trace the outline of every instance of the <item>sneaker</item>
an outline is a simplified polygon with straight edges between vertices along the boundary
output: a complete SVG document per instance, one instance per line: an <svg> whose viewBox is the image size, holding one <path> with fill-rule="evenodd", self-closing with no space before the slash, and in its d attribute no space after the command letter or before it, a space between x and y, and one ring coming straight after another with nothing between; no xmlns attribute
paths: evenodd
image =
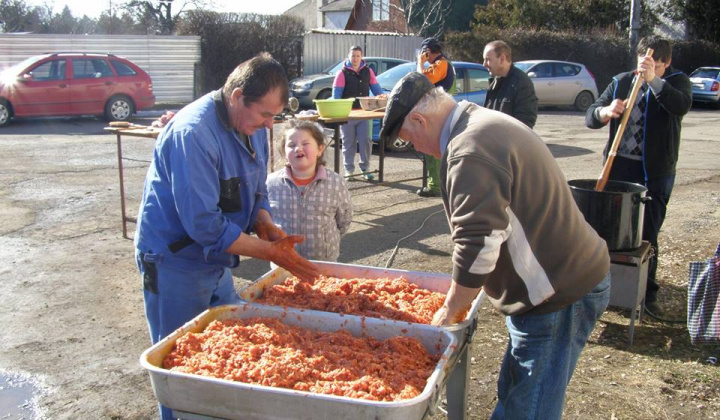
<svg viewBox="0 0 720 420"><path fill-rule="evenodd" d="M354 171L347 171L346 169L344 176L344 177L346 181L350 181L352 178L354 174Z"/></svg>
<svg viewBox="0 0 720 420"><path fill-rule="evenodd" d="M370 181L374 179L374 175L371 173L363 173L363 178L368 181Z"/></svg>
<svg viewBox="0 0 720 420"><path fill-rule="evenodd" d="M415 192L421 197L429 198L432 197L439 197L441 192L435 191L427 187L424 187L420 189Z"/></svg>

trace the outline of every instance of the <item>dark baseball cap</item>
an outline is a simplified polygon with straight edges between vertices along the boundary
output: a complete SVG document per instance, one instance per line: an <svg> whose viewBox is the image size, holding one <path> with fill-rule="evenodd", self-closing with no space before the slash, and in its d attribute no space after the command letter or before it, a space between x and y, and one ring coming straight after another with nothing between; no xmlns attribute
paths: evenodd
<svg viewBox="0 0 720 420"><path fill-rule="evenodd" d="M380 134L381 139L386 142L394 140L406 117L424 95L434 88L433 84L429 80L425 75L417 72L411 72L398 81L390 93Z"/></svg>
<svg viewBox="0 0 720 420"><path fill-rule="evenodd" d="M432 38L428 38L424 39L421 45L421 48L436 49L442 49L442 44L435 38L430 37Z"/></svg>

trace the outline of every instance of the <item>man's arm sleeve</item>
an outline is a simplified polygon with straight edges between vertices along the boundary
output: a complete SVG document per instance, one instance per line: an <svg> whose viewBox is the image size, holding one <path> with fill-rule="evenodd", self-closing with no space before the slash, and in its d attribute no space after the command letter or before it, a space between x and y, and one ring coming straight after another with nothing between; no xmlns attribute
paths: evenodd
<svg viewBox="0 0 720 420"><path fill-rule="evenodd" d="M495 268L500 252L501 245L505 242L509 233L509 217L507 210L510 204L510 192L511 184L509 174L488 160L478 157L465 156L448 162L448 188L451 236L454 243L453 258L453 280L462 286L476 288L483 285L487 277Z"/></svg>
<svg viewBox="0 0 720 420"><path fill-rule="evenodd" d="M439 60L423 70L423 74L429 79L432 84L436 84L442 80L446 77L447 71L448 62L445 60Z"/></svg>
<svg viewBox="0 0 720 420"><path fill-rule="evenodd" d="M515 108L512 116L519 120L532 129L537 121L538 99L535 93L534 86L531 81L526 81L519 84L515 99Z"/></svg>
<svg viewBox="0 0 720 420"><path fill-rule="evenodd" d="M269 201L269 195L266 182L268 174L267 171L267 164L263 169L263 173L259 181L258 190L258 194L262 194L260 208L265 210L272 215L272 210ZM264 161L269 163L269 157L272 152L271 148L268 144L272 143L268 141L269 134L267 129L263 129L255 134L260 136L260 144L264 145L263 151L264 155ZM250 220L250 227L255 223L255 220Z"/></svg>
<svg viewBox="0 0 720 420"><path fill-rule="evenodd" d="M590 106L586 112L586 118L585 122L587 127L593 129L598 129L603 127L607 124L600 119L599 113L599 109L609 105L614 99L617 89L618 82L617 78L613 78L612 82L609 84L597 100Z"/></svg>
<svg viewBox="0 0 720 420"><path fill-rule="evenodd" d="M216 157L213 151L200 145L212 144L207 139L199 138L196 132L173 133L170 154L170 180L174 198L174 203L182 225L185 230L192 239L203 247L205 255L221 252L228 248L242 233L241 228L224 217L218 206L219 188L219 174L215 166Z"/></svg>
<svg viewBox="0 0 720 420"><path fill-rule="evenodd" d="M682 116L688 113L692 105L692 83L688 77L684 74L679 74L672 77L673 83L657 78L653 80L657 89L659 84L659 92L656 93L652 83L650 84L660 105L670 114L676 116Z"/></svg>

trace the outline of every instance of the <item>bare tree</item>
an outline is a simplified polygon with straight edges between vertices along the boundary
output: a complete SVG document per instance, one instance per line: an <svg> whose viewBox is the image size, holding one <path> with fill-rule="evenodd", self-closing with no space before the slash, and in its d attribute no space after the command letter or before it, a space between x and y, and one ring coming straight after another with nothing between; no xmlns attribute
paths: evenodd
<svg viewBox="0 0 720 420"><path fill-rule="evenodd" d="M399 10L404 14L408 27L416 34L425 37L441 37L445 31L445 23L450 12L452 4L452 0L401 0Z"/></svg>
<svg viewBox="0 0 720 420"><path fill-rule="evenodd" d="M162 34L173 34L180 15L191 8L200 9L213 2L204 0L131 0L124 6L127 10L136 14L139 21L153 24L155 32Z"/></svg>
<svg viewBox="0 0 720 420"><path fill-rule="evenodd" d="M362 0L362 7L370 13L373 29L409 34L416 34L425 36L440 36L445 30L445 21L451 8L452 0Z"/></svg>

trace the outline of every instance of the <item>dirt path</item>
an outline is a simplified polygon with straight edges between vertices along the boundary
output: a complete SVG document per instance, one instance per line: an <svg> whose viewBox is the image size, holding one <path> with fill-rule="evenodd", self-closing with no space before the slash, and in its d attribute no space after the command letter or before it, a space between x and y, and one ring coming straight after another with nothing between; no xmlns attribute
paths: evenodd
<svg viewBox="0 0 720 420"><path fill-rule="evenodd" d="M0 300L0 319L5 330L0 346L0 372L20 383L32 384L40 389L36 399L36 419L143 419L156 417L156 403L147 376L138 365L139 354L150 345L144 318L139 276L134 266L132 243L121 237L115 137L102 132L103 122L92 119L61 119L40 121L23 121L0 130ZM718 347L692 348L683 324L668 324L650 320L636 326L634 346L627 347L628 312L613 309L604 315L580 361L568 393L565 417L591 419L720 418L720 370L706 360L720 356ZM668 308L666 316L680 320L684 317L688 261L708 259L720 239L720 112L699 108L685 118L677 182L661 237L661 303ZM401 244L392 267L422 271L450 272L452 247L443 213L429 216L442 208L439 199L419 199L414 193L420 184L417 180L382 186L353 181L351 188L356 210L352 231L343 239L341 262L385 267L398 239L413 232L428 217L425 228ZM600 153L607 132L584 129L581 114L543 111L537 127L569 179L596 177L600 171ZM506 341L504 321L495 311L485 306L474 342L469 419L487 419L494 404L495 383ZM126 141L126 155L137 160L125 163L130 213L135 213L146 164L152 145L146 140ZM419 176L421 164L413 154L390 155L386 162L386 180L396 181ZM267 263L244 259L235 273L238 287L267 271ZM18 418L29 417L27 408L15 410Z"/></svg>

